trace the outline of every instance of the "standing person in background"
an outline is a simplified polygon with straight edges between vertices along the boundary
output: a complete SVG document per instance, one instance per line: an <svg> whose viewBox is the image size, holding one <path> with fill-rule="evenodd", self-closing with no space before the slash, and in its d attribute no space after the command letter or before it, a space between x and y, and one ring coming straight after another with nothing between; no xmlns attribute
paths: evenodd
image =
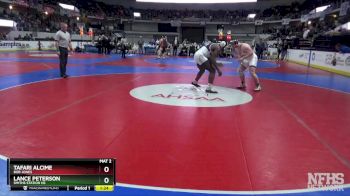
<svg viewBox="0 0 350 196"><path fill-rule="evenodd" d="M158 55L158 50L160 49L159 45L160 43L160 39L156 39L155 42L155 54Z"/></svg>
<svg viewBox="0 0 350 196"><path fill-rule="evenodd" d="M286 59L287 53L289 46L287 40L283 40L282 45L281 57L280 60L284 61Z"/></svg>
<svg viewBox="0 0 350 196"><path fill-rule="evenodd" d="M192 56L192 53L194 55L196 51L196 43L194 43L190 45L189 50L189 56Z"/></svg>
<svg viewBox="0 0 350 196"><path fill-rule="evenodd" d="M138 41L138 53L140 54L144 54L144 41L142 36L140 36L140 39Z"/></svg>
<svg viewBox="0 0 350 196"><path fill-rule="evenodd" d="M41 51L43 49L41 47L42 45L39 39L38 44L38 50Z"/></svg>
<svg viewBox="0 0 350 196"><path fill-rule="evenodd" d="M60 76L63 78L67 78L68 76L66 73L66 68L68 60L68 50L73 51L72 45L71 42L71 37L69 32L67 32L68 26L66 23L61 23L60 26L61 26L61 30L59 30L56 34L54 38L56 42L55 41L56 48L58 52L60 63Z"/></svg>
<svg viewBox="0 0 350 196"><path fill-rule="evenodd" d="M113 47L114 46L115 53L117 53L118 49L118 39L116 36L113 41L114 43Z"/></svg>
<svg viewBox="0 0 350 196"><path fill-rule="evenodd" d="M179 43L178 39L176 36L173 44L173 56L177 56L177 50Z"/></svg>
<svg viewBox="0 0 350 196"><path fill-rule="evenodd" d="M103 54L108 54L108 43L109 41L107 36L105 35L103 35Z"/></svg>
<svg viewBox="0 0 350 196"><path fill-rule="evenodd" d="M267 56L268 50L268 45L266 40L264 39L262 39L262 55L261 59L265 60L265 56Z"/></svg>
<svg viewBox="0 0 350 196"><path fill-rule="evenodd" d="M182 49L181 49L184 54L184 56L188 56L189 49L188 44L190 43L186 40L188 39L184 39L182 43Z"/></svg>
<svg viewBox="0 0 350 196"><path fill-rule="evenodd" d="M168 46L167 38L168 37L164 36L160 39L159 43L158 58L165 58L166 54L166 50Z"/></svg>
<svg viewBox="0 0 350 196"><path fill-rule="evenodd" d="M276 46L277 50L277 60L279 60L281 55L283 43L281 38L278 38Z"/></svg>
<svg viewBox="0 0 350 196"><path fill-rule="evenodd" d="M122 58L124 58L125 60L126 56L126 40L124 36L121 40L121 46Z"/></svg>
<svg viewBox="0 0 350 196"><path fill-rule="evenodd" d="M98 48L98 53L101 54L102 54L102 37L103 36L99 35L97 41L96 47Z"/></svg>
<svg viewBox="0 0 350 196"><path fill-rule="evenodd" d="M102 34L101 39L101 50L102 54L105 54L105 39L106 39L104 34Z"/></svg>
<svg viewBox="0 0 350 196"><path fill-rule="evenodd" d="M260 38L255 44L255 50L258 57L258 59L262 59L264 48L263 43Z"/></svg>
<svg viewBox="0 0 350 196"><path fill-rule="evenodd" d="M185 45L189 44L188 43L187 39L184 39L182 44Z"/></svg>
<svg viewBox="0 0 350 196"><path fill-rule="evenodd" d="M110 42L108 35L105 35L104 38L104 46L105 50L104 48L105 52L104 50L105 54L108 54L109 48L109 40Z"/></svg>
<svg viewBox="0 0 350 196"><path fill-rule="evenodd" d="M107 36L106 43L106 54L108 54L109 55L111 51L112 47L111 49L111 37L109 36Z"/></svg>

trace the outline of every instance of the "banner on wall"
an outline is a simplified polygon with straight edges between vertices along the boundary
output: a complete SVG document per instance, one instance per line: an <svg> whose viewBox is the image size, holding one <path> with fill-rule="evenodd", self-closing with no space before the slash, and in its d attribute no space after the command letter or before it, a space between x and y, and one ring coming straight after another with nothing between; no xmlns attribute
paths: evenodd
<svg viewBox="0 0 350 196"><path fill-rule="evenodd" d="M6 52L11 51L23 51L38 50L39 48L39 43L40 45L42 50L56 50L55 43L54 41L10 41L0 41L0 52L2 51ZM72 44L73 48L74 48L79 45L84 45L84 43L89 43L87 42L72 42Z"/></svg>
<svg viewBox="0 0 350 196"><path fill-rule="evenodd" d="M263 25L263 20L255 20L255 24L256 26L260 26Z"/></svg>
<svg viewBox="0 0 350 196"><path fill-rule="evenodd" d="M350 54L345 54L333 52L326 52L318 51L314 51L311 53L311 57L310 64L316 66L329 67L327 68L337 69L345 71L350 71Z"/></svg>
<svg viewBox="0 0 350 196"><path fill-rule="evenodd" d="M287 60L290 61L308 66L340 74L350 76L350 54L345 54L333 52L314 51L306 50L302 50L288 49L287 56Z"/></svg>
<svg viewBox="0 0 350 196"><path fill-rule="evenodd" d="M30 7L29 6L28 0L13 0L12 3L13 4L26 7Z"/></svg>
<svg viewBox="0 0 350 196"><path fill-rule="evenodd" d="M181 21L179 20L171 20L171 23L170 23L172 27L181 27Z"/></svg>
<svg viewBox="0 0 350 196"><path fill-rule="evenodd" d="M31 45L33 44L20 42L8 41L0 41L0 51L3 50L24 50L29 49L33 46Z"/></svg>
<svg viewBox="0 0 350 196"><path fill-rule="evenodd" d="M341 5L340 12L339 11L339 16L345 16L346 15L348 10L350 6L349 1L345 2L344 1Z"/></svg>
<svg viewBox="0 0 350 196"><path fill-rule="evenodd" d="M284 18L286 19L282 19L282 25L289 25L289 24L291 20L290 18Z"/></svg>
<svg viewBox="0 0 350 196"><path fill-rule="evenodd" d="M308 65L310 56L310 50L302 50L288 49L287 54L287 60L295 62L300 64L307 65Z"/></svg>
<svg viewBox="0 0 350 196"><path fill-rule="evenodd" d="M326 16L326 12L322 12L320 15L319 21L324 21L324 20Z"/></svg>
<svg viewBox="0 0 350 196"><path fill-rule="evenodd" d="M309 19L309 15L303 15L302 14L301 19L302 24L303 22L307 22Z"/></svg>
<svg viewBox="0 0 350 196"><path fill-rule="evenodd" d="M232 20L231 25L239 25L241 23L238 21L233 21Z"/></svg>

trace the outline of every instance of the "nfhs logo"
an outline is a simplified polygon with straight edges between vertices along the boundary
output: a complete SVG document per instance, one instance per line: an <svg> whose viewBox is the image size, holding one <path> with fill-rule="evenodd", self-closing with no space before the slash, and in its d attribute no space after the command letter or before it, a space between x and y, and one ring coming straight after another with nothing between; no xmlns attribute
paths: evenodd
<svg viewBox="0 0 350 196"><path fill-rule="evenodd" d="M344 191L344 186L343 188L344 182L344 173L308 173L308 188L311 189L319 189L333 191Z"/></svg>

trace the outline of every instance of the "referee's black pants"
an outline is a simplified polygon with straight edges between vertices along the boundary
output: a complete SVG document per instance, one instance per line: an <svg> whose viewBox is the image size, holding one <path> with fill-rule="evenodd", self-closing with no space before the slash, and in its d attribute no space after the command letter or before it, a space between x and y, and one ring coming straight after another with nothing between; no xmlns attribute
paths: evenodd
<svg viewBox="0 0 350 196"><path fill-rule="evenodd" d="M59 51L60 53L59 57L60 63L60 74L61 76L65 76L66 74L66 68L68 60L68 49L63 47L59 47Z"/></svg>

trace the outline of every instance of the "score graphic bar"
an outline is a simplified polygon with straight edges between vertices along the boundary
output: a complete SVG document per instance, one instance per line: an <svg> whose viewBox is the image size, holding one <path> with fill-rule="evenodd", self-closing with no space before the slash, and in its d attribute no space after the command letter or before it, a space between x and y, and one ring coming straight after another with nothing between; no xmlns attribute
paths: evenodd
<svg viewBox="0 0 350 196"><path fill-rule="evenodd" d="M8 159L8 184L13 191L93 191L113 191L114 189L116 179L115 176L115 159L109 158L103 159L98 159Z"/></svg>

